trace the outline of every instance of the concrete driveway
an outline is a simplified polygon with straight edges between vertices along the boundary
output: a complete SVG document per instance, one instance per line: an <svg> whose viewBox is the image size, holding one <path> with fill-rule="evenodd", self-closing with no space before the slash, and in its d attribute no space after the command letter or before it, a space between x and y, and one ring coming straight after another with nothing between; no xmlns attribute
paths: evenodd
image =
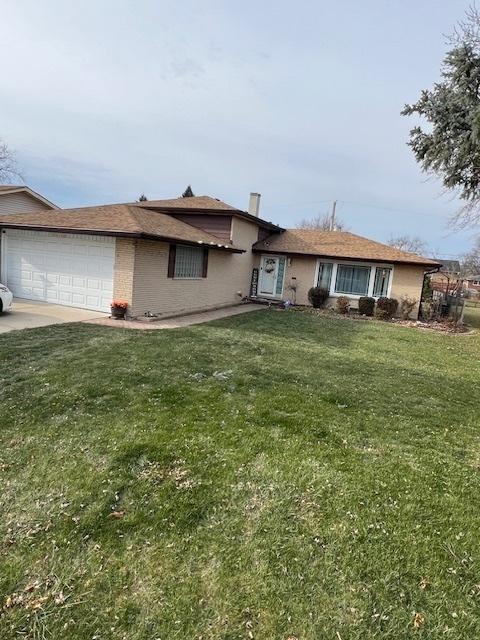
<svg viewBox="0 0 480 640"><path fill-rule="evenodd" d="M108 318L109 314L100 312L28 300L14 299L12 311L0 314L0 334L15 330L39 327L55 324L84 321L100 318Z"/></svg>

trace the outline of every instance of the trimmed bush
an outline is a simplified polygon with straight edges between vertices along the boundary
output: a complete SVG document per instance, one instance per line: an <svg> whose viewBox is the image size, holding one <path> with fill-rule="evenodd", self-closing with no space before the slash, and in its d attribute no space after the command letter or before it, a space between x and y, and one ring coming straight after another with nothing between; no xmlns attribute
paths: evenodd
<svg viewBox="0 0 480 640"><path fill-rule="evenodd" d="M400 307L400 317L405 320L409 319L411 314L417 303L417 299L407 297L401 298Z"/></svg>
<svg viewBox="0 0 480 640"><path fill-rule="evenodd" d="M346 296L340 296L337 298L336 305L336 311L340 314L344 314L342 315L348 314L350 306L350 299Z"/></svg>
<svg viewBox="0 0 480 640"><path fill-rule="evenodd" d="M375 311L375 318L383 320L389 320L396 314L398 306L398 300L392 298L384 297L380 297L377 301L377 305Z"/></svg>
<svg viewBox="0 0 480 640"><path fill-rule="evenodd" d="M358 310L361 315L373 316L374 312L375 302L374 298L365 296L359 298L358 305Z"/></svg>
<svg viewBox="0 0 480 640"><path fill-rule="evenodd" d="M308 292L308 297L309 301L314 308L322 308L329 296L329 293L327 289L320 287L311 287Z"/></svg>

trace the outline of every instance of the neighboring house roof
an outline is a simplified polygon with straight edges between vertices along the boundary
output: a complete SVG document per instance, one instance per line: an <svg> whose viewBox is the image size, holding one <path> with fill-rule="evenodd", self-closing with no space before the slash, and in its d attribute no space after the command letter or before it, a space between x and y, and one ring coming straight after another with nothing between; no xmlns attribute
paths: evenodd
<svg viewBox="0 0 480 640"><path fill-rule="evenodd" d="M442 271L447 273L458 274L461 270L460 262L457 260L442 260Z"/></svg>
<svg viewBox="0 0 480 640"><path fill-rule="evenodd" d="M0 196L8 194L21 193L26 193L40 202L50 209L59 209L59 207L50 201L40 194L25 185L0 185Z"/></svg>
<svg viewBox="0 0 480 640"><path fill-rule="evenodd" d="M472 275L467 277L466 280L469 282L476 281L480 281L480 274L476 275Z"/></svg>
<svg viewBox="0 0 480 640"><path fill-rule="evenodd" d="M224 250L240 253L245 251L230 244L221 243L221 239L202 230L192 226L164 213L144 209L136 205L130 205L120 204L51 211L42 211L29 213L0 216L0 227L7 228L19 228L61 232L92 233L106 235L121 236L182 242L190 244L201 244Z"/></svg>
<svg viewBox="0 0 480 640"><path fill-rule="evenodd" d="M271 236L254 244L254 250L258 252L281 253L348 259L358 259L367 261L415 264L424 266L437 267L441 264L433 260L399 250L354 234L349 232L333 231L324 231L297 229L289 229L282 233Z"/></svg>
<svg viewBox="0 0 480 640"><path fill-rule="evenodd" d="M180 197L172 199L158 200L150 200L138 202L133 204L142 208L174 212L203 214L207 213L212 214L228 214L244 218L253 221L261 227L277 231L284 229L275 224L241 210L217 199L209 196L194 196L192 197Z"/></svg>

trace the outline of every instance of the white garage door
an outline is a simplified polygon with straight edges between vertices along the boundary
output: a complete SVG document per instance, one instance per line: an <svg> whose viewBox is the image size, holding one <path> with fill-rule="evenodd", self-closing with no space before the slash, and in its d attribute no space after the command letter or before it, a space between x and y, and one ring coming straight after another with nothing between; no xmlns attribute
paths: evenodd
<svg viewBox="0 0 480 640"><path fill-rule="evenodd" d="M8 229L3 235L2 249L3 277L15 297L45 301L57 304L104 311L109 310L112 297L115 249L115 239L108 237Z"/></svg>

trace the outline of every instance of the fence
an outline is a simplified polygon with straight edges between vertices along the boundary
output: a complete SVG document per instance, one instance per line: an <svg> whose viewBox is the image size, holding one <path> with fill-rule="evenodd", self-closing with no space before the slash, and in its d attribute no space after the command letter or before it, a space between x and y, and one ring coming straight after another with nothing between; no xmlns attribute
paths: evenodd
<svg viewBox="0 0 480 640"><path fill-rule="evenodd" d="M436 320L442 318L450 318L458 323L463 321L465 306L465 300L459 296L455 295L447 295L441 291L433 290L431 301L422 301L421 308L421 317L425 320Z"/></svg>

